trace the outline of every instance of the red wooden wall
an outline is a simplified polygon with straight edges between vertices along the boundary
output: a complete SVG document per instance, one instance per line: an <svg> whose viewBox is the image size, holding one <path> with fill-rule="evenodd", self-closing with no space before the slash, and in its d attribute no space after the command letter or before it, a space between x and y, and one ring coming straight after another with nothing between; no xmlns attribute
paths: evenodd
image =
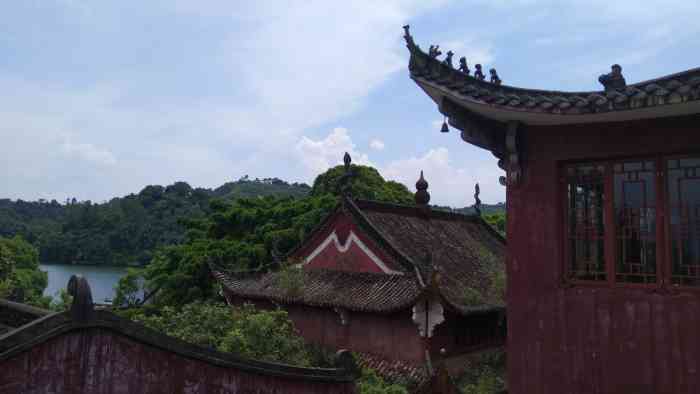
<svg viewBox="0 0 700 394"><path fill-rule="evenodd" d="M162 393L166 394L185 393L233 393L237 394L292 393L355 393L354 383L327 383L308 380L290 379L246 372L229 367L223 367L162 350L133 340L104 329L89 329L61 335L3 362L0 366L0 394L33 393L39 394L54 393L98 393L103 394Z"/></svg>
<svg viewBox="0 0 700 394"><path fill-rule="evenodd" d="M667 294L641 289L582 286L567 287L562 285L563 255L561 238L565 233L561 223L561 196L558 192L558 165L561 160L594 159L651 154L700 151L700 116L682 118L611 124L527 128L525 134L525 175L520 187L508 187L508 368L509 392L534 394L589 393L699 393L700 386L700 293L691 291Z"/></svg>

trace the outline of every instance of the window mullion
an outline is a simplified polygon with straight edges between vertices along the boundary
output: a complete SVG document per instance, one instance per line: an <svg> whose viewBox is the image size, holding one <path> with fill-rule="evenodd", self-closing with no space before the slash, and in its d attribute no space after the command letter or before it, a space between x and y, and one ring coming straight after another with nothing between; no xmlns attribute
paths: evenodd
<svg viewBox="0 0 700 394"><path fill-rule="evenodd" d="M663 158L658 156L657 161L656 192L657 199L656 203L657 209L656 225L657 235L657 265L659 272L657 280L657 284L662 287L666 287L670 280L671 267L670 266L670 259L667 258L667 232L666 191L665 182L666 166Z"/></svg>
<svg viewBox="0 0 700 394"><path fill-rule="evenodd" d="M608 282L609 286L613 286L615 282L615 233L616 235L614 216L614 189L612 163L605 163L604 190L605 199L604 204L605 219L604 238L605 260L605 264Z"/></svg>

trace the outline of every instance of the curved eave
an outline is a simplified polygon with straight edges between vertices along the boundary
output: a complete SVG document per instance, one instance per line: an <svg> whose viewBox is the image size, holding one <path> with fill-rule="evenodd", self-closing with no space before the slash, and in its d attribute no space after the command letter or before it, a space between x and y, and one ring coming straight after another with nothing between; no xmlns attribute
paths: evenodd
<svg viewBox="0 0 700 394"><path fill-rule="evenodd" d="M688 115L700 113L700 68L693 69L651 80L628 85L623 88L603 91L572 92L529 89L491 83L463 73L438 59L430 57L416 45L406 29L405 37L410 54L409 69L411 77L432 99L446 116L452 115L448 109L464 109L485 118L501 122L517 122L534 125L552 125L625 121Z"/></svg>
<svg viewBox="0 0 700 394"><path fill-rule="evenodd" d="M440 108L446 99L466 110L484 117L502 122L516 121L531 125L554 125L617 122L689 115L700 113L700 100L692 100L682 101L682 97L675 99L680 101L664 101L658 100L654 105L624 108L615 108L611 110L596 112L585 111L574 108L567 110L552 110L511 107L507 105L492 104L474 97L467 96L431 81L418 77L412 76L413 79ZM452 115L445 112L446 117Z"/></svg>

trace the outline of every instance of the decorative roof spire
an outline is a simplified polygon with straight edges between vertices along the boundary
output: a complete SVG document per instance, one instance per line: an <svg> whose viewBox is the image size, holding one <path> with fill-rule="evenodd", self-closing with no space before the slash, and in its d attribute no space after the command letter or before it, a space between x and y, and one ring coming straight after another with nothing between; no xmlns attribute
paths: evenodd
<svg viewBox="0 0 700 394"><path fill-rule="evenodd" d="M423 171L421 169L420 177L416 184L416 188L415 199L416 205L421 206L427 206L430 200L430 195L427 191L429 185L427 181L425 180L423 175Z"/></svg>
<svg viewBox="0 0 700 394"><path fill-rule="evenodd" d="M338 181L338 185L339 189L341 195L345 196L350 197L352 193L351 186L351 179L354 175L351 166L351 157L348 152L345 152L343 159L344 165L344 172L341 176Z"/></svg>
<svg viewBox="0 0 700 394"><path fill-rule="evenodd" d="M481 200L479 199L480 189L478 182L475 185L475 192L474 196L475 200L474 208L477 215L481 216Z"/></svg>

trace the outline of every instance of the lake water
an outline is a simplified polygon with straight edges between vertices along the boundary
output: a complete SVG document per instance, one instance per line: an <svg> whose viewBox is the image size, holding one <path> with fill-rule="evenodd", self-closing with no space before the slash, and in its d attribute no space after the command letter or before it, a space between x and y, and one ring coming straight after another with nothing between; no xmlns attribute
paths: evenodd
<svg viewBox="0 0 700 394"><path fill-rule="evenodd" d="M48 285L44 292L44 295L56 297L60 289L65 289L71 275L81 275L88 280L92 293L93 301L97 303L103 303L105 299L113 300L115 293L114 287L116 286L120 278L127 273L127 267L103 266L75 265L47 264L41 264L40 269L48 273Z"/></svg>

